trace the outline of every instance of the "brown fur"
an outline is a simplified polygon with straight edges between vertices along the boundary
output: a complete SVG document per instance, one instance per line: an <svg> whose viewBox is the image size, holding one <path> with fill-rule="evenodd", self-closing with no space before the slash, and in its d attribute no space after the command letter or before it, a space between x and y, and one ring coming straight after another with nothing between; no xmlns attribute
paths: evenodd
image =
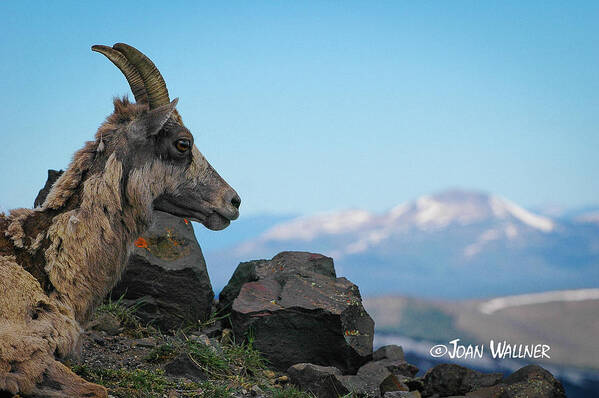
<svg viewBox="0 0 599 398"><path fill-rule="evenodd" d="M98 130L95 141L88 142L77 152L64 174L57 180L40 208L12 210L8 216L0 214L0 391L47 397L107 397L104 387L88 383L56 360L77 354L82 323L118 281L126 264L131 244L151 223L154 203L158 199L170 206L169 198L185 198L186 192L192 192L202 210L195 219L214 229L228 225L228 220L236 218L238 202L232 206L228 202L234 192L218 175L194 146L184 158L169 157L171 141L182 134L192 135L182 126L180 117L171 109L166 116L170 118L159 133L151 137L133 135L131 126L151 113L145 104L132 104L126 98L114 101L114 112ZM232 214L226 218L217 214Z"/></svg>

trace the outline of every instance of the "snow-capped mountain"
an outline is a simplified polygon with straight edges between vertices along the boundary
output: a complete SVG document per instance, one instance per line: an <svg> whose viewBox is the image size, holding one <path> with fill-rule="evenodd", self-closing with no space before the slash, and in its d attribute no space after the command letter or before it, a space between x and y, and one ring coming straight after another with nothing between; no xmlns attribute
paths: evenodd
<svg viewBox="0 0 599 398"><path fill-rule="evenodd" d="M420 197L416 201L401 204L382 214L356 209L296 218L276 224L257 237L242 243L232 249L208 256L220 263L270 257L283 250L303 250L322 253L334 257L339 274L354 280L366 294L393 293L445 297L477 297L524 293L554 289L567 289L599 286L599 226L593 223L564 222L533 213L502 197L476 192L452 190L433 195Z"/></svg>
<svg viewBox="0 0 599 398"><path fill-rule="evenodd" d="M463 249L464 253L469 256L476 254L485 242L505 237L511 239L518 235L520 229L531 229L547 233L553 231L556 226L552 219L534 214L503 198L477 193L458 191L447 191L434 196L424 196L411 203L400 204L384 214L376 215L363 210L350 210L307 217L301 217L273 227L256 240L248 243L240 249L251 252L256 246L267 245L272 242L299 241L309 242L333 236L347 235L348 243L341 247L335 247L331 253L337 258L366 251L391 238L398 233L407 232L411 230L433 232L457 226L465 226L489 222L496 224L482 233L478 239Z"/></svg>

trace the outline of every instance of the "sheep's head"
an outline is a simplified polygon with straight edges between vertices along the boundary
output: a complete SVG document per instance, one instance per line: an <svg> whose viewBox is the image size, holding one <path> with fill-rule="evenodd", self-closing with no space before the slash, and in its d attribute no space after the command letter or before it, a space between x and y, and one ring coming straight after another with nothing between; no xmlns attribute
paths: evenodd
<svg viewBox="0 0 599 398"><path fill-rule="evenodd" d="M151 206L155 209L200 222L210 229L219 230L228 226L230 222L238 217L241 200L237 194L219 175L207 161L195 145L193 136L183 123L176 109L177 99L170 101L166 85L158 70L148 58L136 49L119 42L112 47L95 45L91 49L105 55L121 70L129 82L137 103L127 119L119 121L117 130L103 141L100 131L98 150L109 163L111 158L121 163L124 180L123 188L126 199L135 206ZM127 106L124 102L115 101L115 108Z"/></svg>

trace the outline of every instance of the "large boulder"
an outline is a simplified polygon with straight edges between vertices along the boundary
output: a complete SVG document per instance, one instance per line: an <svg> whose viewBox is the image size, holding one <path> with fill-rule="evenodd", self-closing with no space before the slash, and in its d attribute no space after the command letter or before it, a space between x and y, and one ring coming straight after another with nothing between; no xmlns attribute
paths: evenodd
<svg viewBox="0 0 599 398"><path fill-rule="evenodd" d="M157 326L163 331L175 329L187 323L197 323L198 319L203 320L210 316L214 296L202 251L197 241L191 224L188 220L157 211L154 222L150 229L135 242L126 270L120 282L110 294L113 300L123 297L125 303L132 304L140 301L144 303L138 307L136 314L144 320ZM35 199L34 207L41 206L55 181L61 176L62 171L48 170L48 178L44 186Z"/></svg>
<svg viewBox="0 0 599 398"><path fill-rule="evenodd" d="M190 221L157 210L153 224L147 232L136 240L123 278L110 294L114 300L123 296L126 303L141 302L135 314L146 322L150 322L164 331L178 328L187 324L197 324L197 320L206 320L211 313L214 296L202 251L196 238Z"/></svg>
<svg viewBox="0 0 599 398"><path fill-rule="evenodd" d="M231 309L231 322L236 338L252 337L254 346L278 369L285 370L296 363L308 363L336 367L344 373L354 373L372 357L374 322L363 308L358 287L344 278L337 278L332 259L323 255L304 252L282 252L271 259L242 263L235 272L230 282L220 295L220 307Z"/></svg>

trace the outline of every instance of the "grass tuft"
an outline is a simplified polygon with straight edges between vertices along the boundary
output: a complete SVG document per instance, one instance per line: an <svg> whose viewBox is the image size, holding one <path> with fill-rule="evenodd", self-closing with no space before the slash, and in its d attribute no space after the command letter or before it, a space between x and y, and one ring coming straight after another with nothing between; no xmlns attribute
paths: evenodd
<svg viewBox="0 0 599 398"><path fill-rule="evenodd" d="M215 339L208 340L204 337L194 337L188 338L183 330L172 336L161 335L157 329L142 325L141 321L135 316L135 312L141 304L126 307L121 296L117 301L108 300L97 309L96 318L107 312L119 320L127 335L136 338L150 336L163 343L151 349L143 359L146 363L139 368L131 369L123 368L115 369L85 365L71 365L73 371L89 381L103 385L109 389L111 395L118 398L155 398L169 396L174 392L176 396L183 398L195 397L224 398L249 394L254 386L259 386L268 398L316 398L312 394L301 391L290 385L285 385L286 381L277 381L276 372L268 369L268 363L254 347L251 335L247 342L237 343L233 339L221 344ZM202 370L209 379L205 381L197 382L167 374L162 368L164 364L184 354L197 368ZM215 320L208 320L203 324L208 324Z"/></svg>

